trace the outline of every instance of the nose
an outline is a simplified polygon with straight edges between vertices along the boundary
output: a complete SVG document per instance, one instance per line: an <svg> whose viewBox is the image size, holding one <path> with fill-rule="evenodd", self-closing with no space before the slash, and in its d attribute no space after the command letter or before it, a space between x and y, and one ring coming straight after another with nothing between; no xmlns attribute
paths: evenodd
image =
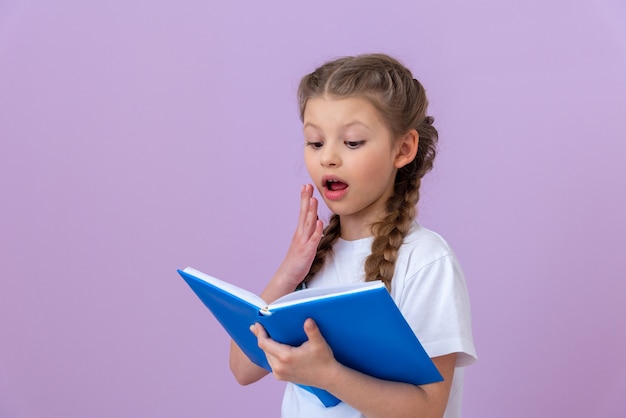
<svg viewBox="0 0 626 418"><path fill-rule="evenodd" d="M341 163L341 159L339 154L334 146L329 143L327 143L321 150L320 162L323 167L338 167Z"/></svg>

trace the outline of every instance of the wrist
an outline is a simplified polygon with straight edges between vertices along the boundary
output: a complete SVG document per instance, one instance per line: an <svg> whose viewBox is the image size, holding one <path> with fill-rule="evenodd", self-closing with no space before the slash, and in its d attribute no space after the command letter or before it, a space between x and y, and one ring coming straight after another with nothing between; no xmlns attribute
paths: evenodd
<svg viewBox="0 0 626 418"><path fill-rule="evenodd" d="M272 278L260 296L267 303L271 303L280 297L293 292L298 284L292 285L284 276L277 272Z"/></svg>
<svg viewBox="0 0 626 418"><path fill-rule="evenodd" d="M331 393L335 393L335 388L342 385L343 377L348 369L334 358L323 373L323 381L319 382L321 383L320 388L326 390Z"/></svg>
<svg viewBox="0 0 626 418"><path fill-rule="evenodd" d="M278 281L290 291L294 291L296 288L304 279L308 270L305 272L289 267L290 266L281 265L276 272L272 280Z"/></svg>

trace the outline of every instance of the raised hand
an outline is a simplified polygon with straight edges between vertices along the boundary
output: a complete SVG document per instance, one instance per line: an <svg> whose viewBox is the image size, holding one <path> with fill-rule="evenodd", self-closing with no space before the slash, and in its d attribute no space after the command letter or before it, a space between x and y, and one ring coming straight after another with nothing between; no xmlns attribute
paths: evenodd
<svg viewBox="0 0 626 418"><path fill-rule="evenodd" d="M300 209L298 223L289 248L285 257L272 281L277 280L280 282L281 286L292 291L297 287L304 278L308 272L314 258L323 233L323 222L317 218L318 202L313 195L314 190L312 185L308 184L302 187L300 201ZM265 300L271 303L271 300Z"/></svg>

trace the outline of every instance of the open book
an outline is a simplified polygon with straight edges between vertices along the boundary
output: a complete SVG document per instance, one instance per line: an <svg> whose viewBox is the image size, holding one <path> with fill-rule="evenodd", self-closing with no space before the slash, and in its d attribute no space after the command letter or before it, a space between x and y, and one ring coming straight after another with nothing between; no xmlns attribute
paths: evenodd
<svg viewBox="0 0 626 418"><path fill-rule="evenodd" d="M307 340L303 327L304 321L308 318L314 319L337 360L344 365L377 378L421 385L444 380L406 321L381 281L362 282L344 286L300 290L284 296L268 305L257 295L231 284L190 268L178 272L252 362L271 372L271 368L262 350L258 347L256 338L249 330L250 325L257 322L263 325L271 338L283 344L298 346ZM341 401L323 389L306 386L301 386L318 397L325 406L334 406Z"/></svg>

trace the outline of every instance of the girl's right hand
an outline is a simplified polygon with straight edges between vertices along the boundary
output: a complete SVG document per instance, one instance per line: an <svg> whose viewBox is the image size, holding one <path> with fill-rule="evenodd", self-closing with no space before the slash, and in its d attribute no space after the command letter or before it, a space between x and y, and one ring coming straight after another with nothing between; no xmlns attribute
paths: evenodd
<svg viewBox="0 0 626 418"><path fill-rule="evenodd" d="M323 231L323 222L317 218L318 202L313 195L314 188L311 184L307 184L302 187L300 205L300 210L297 227L292 239L290 246L285 257L272 281L277 280L291 292L300 284L307 274L316 254L318 245L322 237Z"/></svg>

